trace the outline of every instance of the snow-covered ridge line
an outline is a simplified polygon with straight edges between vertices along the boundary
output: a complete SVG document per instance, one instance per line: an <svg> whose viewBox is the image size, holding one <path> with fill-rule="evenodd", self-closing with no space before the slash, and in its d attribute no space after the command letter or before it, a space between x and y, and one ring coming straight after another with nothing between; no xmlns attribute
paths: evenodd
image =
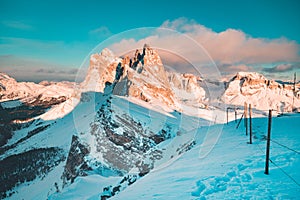
<svg viewBox="0 0 300 200"><path fill-rule="evenodd" d="M19 100L25 102L23 103L29 102L30 104L30 100L36 100L37 98L41 100L51 100L51 98L58 98L63 96L67 98L73 95L74 86L75 88L77 83L64 81L60 82L53 82L43 81L38 84L31 82L17 82L14 78L10 77L6 74L0 72L0 102L12 100Z"/></svg>
<svg viewBox="0 0 300 200"><path fill-rule="evenodd" d="M195 116L199 116L199 109L206 109L210 106L206 91L199 84L205 80L192 74L182 74L166 71L158 53L153 49L149 45L145 44L142 50L136 50L134 57L127 56L121 57L117 57L108 49L104 49L101 53L91 55L89 68L85 79L82 83L78 84L70 82L50 82L44 81L38 84L30 82L19 82L5 74L0 73L0 102L15 100L31 104L41 102L52 102L64 98L63 102L72 98L74 102L78 102L81 93L91 91L104 93L111 92L116 95L138 99L143 101L151 105L159 105L165 111L175 110ZM273 80L269 80L259 73L253 72L238 72L230 81L226 83L226 89L224 93L220 98L226 105L236 105L243 106L244 102L251 103L253 108L260 110L264 110L273 109L279 112L286 112L299 111L300 103L300 83L296 84L295 90L292 84L282 84ZM70 101L66 102L67 109L60 109L66 106L55 106L45 119L48 119L53 113L58 112L55 116L62 117L73 110L77 103L70 107Z"/></svg>
<svg viewBox="0 0 300 200"><path fill-rule="evenodd" d="M275 110L280 113L283 112L300 112L300 84L292 85L294 84L283 84L279 83L274 80L270 80L266 78L262 75L258 73L254 72L238 72L226 85L226 89L222 97L223 102L230 105L237 105L241 106L244 105L244 102L251 103L253 108L260 110L267 110L271 109Z"/></svg>

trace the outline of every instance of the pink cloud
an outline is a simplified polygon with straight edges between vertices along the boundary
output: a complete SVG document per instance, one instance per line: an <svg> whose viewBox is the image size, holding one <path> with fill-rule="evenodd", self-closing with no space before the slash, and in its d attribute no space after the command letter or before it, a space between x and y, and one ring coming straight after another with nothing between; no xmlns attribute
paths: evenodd
<svg viewBox="0 0 300 200"><path fill-rule="evenodd" d="M289 40L285 38L272 39L262 38L255 38L247 34L240 30L230 29L220 32L216 32L194 21L184 18L180 18L173 21L166 20L159 28L147 28L130 30L119 35L114 36L113 44L104 46L112 50L116 55L120 56L134 52L137 49L141 49L146 42L158 50L165 64L171 66L174 70L182 72L200 73L204 76L212 79L224 75L233 74L239 71L256 71L267 72L262 68L257 67L267 64L283 63L286 64L300 62L299 51L299 45L294 41ZM135 36L142 38L137 40Z"/></svg>
<svg viewBox="0 0 300 200"><path fill-rule="evenodd" d="M194 39L203 46L215 61L219 63L236 63L255 64L259 63L282 62L292 62L299 61L299 46L296 42L288 40L284 38L274 39L273 40L262 38L254 38L246 34L242 30L228 29L219 33L215 32L210 29L198 24L194 21L183 18L176 19L178 20L164 22L162 26L168 28L175 29L188 35Z"/></svg>
<svg viewBox="0 0 300 200"><path fill-rule="evenodd" d="M92 36L103 37L107 37L111 35L112 34L110 30L109 31L108 27L105 26L101 26L96 29L90 31L89 34Z"/></svg>
<svg viewBox="0 0 300 200"><path fill-rule="evenodd" d="M224 68L226 68L225 71L232 72L247 71L251 70L253 68L251 67L243 64L241 65L234 65L226 67Z"/></svg>
<svg viewBox="0 0 300 200"><path fill-rule="evenodd" d="M262 38L254 38L248 35L241 30L229 29L219 33L199 24L192 20L188 20L183 17L173 21L166 20L160 27L174 30L179 32L176 34L160 34L161 29L157 29L157 33L140 40L129 39L125 39L118 43L113 45L113 50L124 53L130 49L141 48L145 42L153 46L186 56L187 54L189 60L198 63L206 63L210 61L210 56L217 64L227 64L236 65L240 63L247 64L259 64L281 62L299 62L299 45L295 41L291 41L285 38L271 39L273 40ZM193 44L185 39L186 35L197 43L197 44ZM194 51L198 44L202 47L202 51ZM185 33L184 37L178 33Z"/></svg>
<svg viewBox="0 0 300 200"><path fill-rule="evenodd" d="M191 38L187 36L171 30L167 29L156 29L148 31L151 33L155 30L157 34L145 38L140 40L128 39L122 39L119 43L115 43L107 48L111 49L117 55L124 55L134 51L136 49L141 49L145 43L149 44L154 48L158 50L160 54L163 59L164 63L172 67L176 71L193 73L199 75L199 73L204 74L208 77L216 77L220 76L219 70L217 68L214 64L212 60L203 47L201 46ZM209 65L211 67L206 67Z"/></svg>
<svg viewBox="0 0 300 200"><path fill-rule="evenodd" d="M294 65L292 64L282 64L269 68L264 68L263 71L271 73L279 73L286 72L298 69L300 69L300 68L299 64Z"/></svg>

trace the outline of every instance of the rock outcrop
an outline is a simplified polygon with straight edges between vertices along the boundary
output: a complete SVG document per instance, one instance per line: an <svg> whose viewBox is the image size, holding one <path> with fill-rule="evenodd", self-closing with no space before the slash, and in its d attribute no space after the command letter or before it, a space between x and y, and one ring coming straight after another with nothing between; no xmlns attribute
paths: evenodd
<svg viewBox="0 0 300 200"><path fill-rule="evenodd" d="M107 86L111 87L112 93L116 95L127 96L133 97L142 100L146 102L162 104L172 109L178 109L183 102L188 98L192 97L192 102L198 104L197 107L202 106L205 98L205 91L200 87L198 83L201 79L191 74L180 74L167 72L157 51L145 44L142 50L137 49L132 59L128 54L122 58L115 57L110 50L105 49L99 54L95 54L91 56L90 66L85 80L81 85L84 91L95 91L105 93Z"/></svg>
<svg viewBox="0 0 300 200"><path fill-rule="evenodd" d="M226 88L225 92L222 97L222 99L225 103L235 105L244 105L244 101L252 104L252 107L261 110L266 110L271 109L276 110L279 112L290 112L300 110L300 106L299 85L294 88L293 84L282 84L277 82L273 80L269 80L262 75L258 73L254 72L239 72L226 84Z"/></svg>

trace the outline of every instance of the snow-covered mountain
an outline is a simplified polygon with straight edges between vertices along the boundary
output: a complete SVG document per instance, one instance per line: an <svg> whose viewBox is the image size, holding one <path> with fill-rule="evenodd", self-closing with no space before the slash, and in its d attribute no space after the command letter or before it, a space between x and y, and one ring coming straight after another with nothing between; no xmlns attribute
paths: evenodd
<svg viewBox="0 0 300 200"><path fill-rule="evenodd" d="M71 97L73 93L76 84L71 82L53 82L43 81L38 84L31 82L18 82L14 79L3 73L0 73L0 102L12 100L19 100L25 103L33 103L37 104L37 102L47 102L51 103L51 101L58 101L58 103L62 102Z"/></svg>
<svg viewBox="0 0 300 200"><path fill-rule="evenodd" d="M209 125L209 121L186 115L179 112L182 103L193 108L202 108L205 101L205 92L198 83L201 79L189 74L179 74L166 72L158 54L146 44L141 53L138 49L134 58L117 58L107 48L99 54L91 55L90 67L85 80L79 85L72 83L19 83L6 75L2 75L1 83L2 89L1 116L1 129L5 130L2 134L0 152L0 158L1 166L11 166L3 169L0 179L4 183L1 188L1 197L9 197L15 199L24 198L60 198L57 192L69 188L77 178L96 175L103 180L103 184L96 193L104 198L108 198L123 190L151 170L175 159L194 146L194 135L198 126ZM60 102L47 104L49 98L61 98L66 97ZM39 104L35 104L33 100L39 100ZM20 161L22 165L13 165ZM43 189L39 188L43 184Z"/></svg>
<svg viewBox="0 0 300 200"><path fill-rule="evenodd" d="M125 191L131 191L135 182L142 180L153 172L161 171L163 176L168 176L168 168L174 161L185 162L185 153L195 147L200 148L202 144L205 152L210 152L210 147L216 144L220 128L226 119L224 110L211 105L205 89L201 87L205 80L192 74L182 74L166 70L157 52L147 44L142 49L138 49L133 56L116 57L110 50L106 49L99 53L91 55L90 63L85 80L81 84L66 82L57 83L51 82L34 83L18 82L4 74L0 73L0 183L0 198L21 199L106 199L121 196L133 198ZM245 100L253 105L256 109L266 109L281 105L290 105L294 95L294 107L299 109L299 87L294 91L290 85L284 85L271 81L256 73L239 73L227 84L225 92L221 98L226 104L243 105ZM211 128L211 124L219 124ZM176 173L176 169L169 174Z"/></svg>
<svg viewBox="0 0 300 200"><path fill-rule="evenodd" d="M262 75L258 73L254 72L238 72L226 85L226 89L221 99L227 104L232 105L244 105L244 102L251 103L253 108L260 110L267 110L271 109L275 110L280 113L285 112L299 111L300 107L300 86L298 83L294 89L293 84L282 84L277 82L273 80L269 80Z"/></svg>
<svg viewBox="0 0 300 200"><path fill-rule="evenodd" d="M105 49L99 54L95 54L91 56L89 69L86 77L82 84L81 84L83 91L90 91L105 92L104 90L107 84L113 84L113 94L123 96L128 96L148 102L151 104L164 104L167 108L175 110L182 110L182 104L186 104L190 102L189 106L199 107L203 107L206 102L205 90L197 83L203 80L202 79L191 74L180 74L173 72L167 72L157 52L148 45L146 43L142 50L136 50L134 57L130 58L128 55L123 58L117 58L110 50Z"/></svg>

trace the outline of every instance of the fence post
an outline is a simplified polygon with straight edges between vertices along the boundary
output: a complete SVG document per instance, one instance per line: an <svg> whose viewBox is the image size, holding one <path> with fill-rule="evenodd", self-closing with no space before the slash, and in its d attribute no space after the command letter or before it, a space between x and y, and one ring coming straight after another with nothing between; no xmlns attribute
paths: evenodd
<svg viewBox="0 0 300 200"><path fill-rule="evenodd" d="M269 110L268 125L268 131L267 140L266 155L265 171L264 173L267 175L269 174L269 162L270 146L270 142L271 130L272 114L272 110Z"/></svg>
<svg viewBox="0 0 300 200"><path fill-rule="evenodd" d="M236 105L234 109L235 115L235 123L237 123L237 112Z"/></svg>
<svg viewBox="0 0 300 200"><path fill-rule="evenodd" d="M228 106L226 110L227 116L227 125L228 123L228 108L229 110Z"/></svg>
<svg viewBox="0 0 300 200"><path fill-rule="evenodd" d="M244 102L244 122L246 130L246 135L248 135L248 123L247 122L248 118L247 114L248 115L247 111L248 107L247 109L247 104L248 103Z"/></svg>
<svg viewBox="0 0 300 200"><path fill-rule="evenodd" d="M244 113L243 113L236 127L236 130L238 128L244 116Z"/></svg>
<svg viewBox="0 0 300 200"><path fill-rule="evenodd" d="M250 144L252 144L252 107L250 103L249 106L249 120L250 134Z"/></svg>

